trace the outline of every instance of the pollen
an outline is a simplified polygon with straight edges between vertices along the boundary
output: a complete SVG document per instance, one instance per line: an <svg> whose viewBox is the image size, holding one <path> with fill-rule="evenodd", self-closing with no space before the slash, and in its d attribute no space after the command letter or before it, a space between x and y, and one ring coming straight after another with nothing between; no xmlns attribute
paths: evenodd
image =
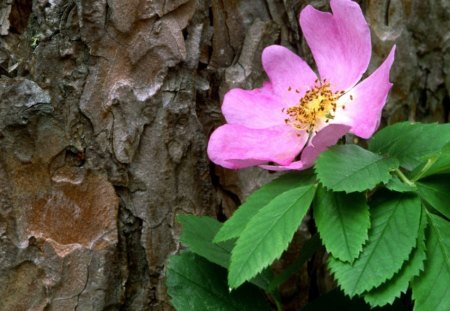
<svg viewBox="0 0 450 311"><path fill-rule="evenodd" d="M284 110L288 117L285 121L288 124L298 129L307 131L309 134L314 133L317 125L323 122L327 123L331 120L334 119L337 107L337 101L344 93L344 91L340 91L332 92L330 88L330 83L325 79L321 81L316 79L314 86L306 92L296 105Z"/></svg>

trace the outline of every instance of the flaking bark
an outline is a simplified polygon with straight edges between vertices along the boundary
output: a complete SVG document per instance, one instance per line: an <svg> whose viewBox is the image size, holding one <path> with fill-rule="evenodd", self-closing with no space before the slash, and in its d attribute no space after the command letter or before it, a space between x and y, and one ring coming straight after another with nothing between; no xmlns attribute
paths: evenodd
<svg viewBox="0 0 450 311"><path fill-rule="evenodd" d="M215 216L222 220L229 216L250 192L275 176L259 169L232 171L216 167L208 161L205 150L208 136L215 127L221 124L220 103L224 93L232 87L254 88L266 79L260 60L262 48L271 44L281 44L294 50L313 65L309 51L298 28L297 14L308 3L325 10L327 1L259 0L88 0L52 1L0 0L0 284L1 310L171 310L164 284L164 268L167 257L181 248L178 240L179 228L175 221L176 213L190 213ZM448 122L450 107L450 42L446 36L450 31L450 3L443 1L375 1L361 0L361 4L371 26L373 47L372 70L384 59L394 42L398 47L391 78L395 84L384 112L383 124L404 120ZM305 304L334 286L324 270L323 257L317 257L282 289L286 311ZM284 258L275 264L275 270L297 256L301 245L313 230L306 219Z"/></svg>

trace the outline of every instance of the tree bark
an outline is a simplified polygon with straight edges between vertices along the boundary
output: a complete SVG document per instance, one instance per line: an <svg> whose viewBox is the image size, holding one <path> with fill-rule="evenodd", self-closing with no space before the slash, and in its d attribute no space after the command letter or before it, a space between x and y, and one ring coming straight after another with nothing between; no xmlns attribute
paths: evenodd
<svg viewBox="0 0 450 311"><path fill-rule="evenodd" d="M172 310L164 285L164 269L167 258L182 247L178 241L179 227L174 219L177 213L212 215L224 221L249 193L275 176L260 169L226 170L209 163L206 154L207 138L213 129L224 122L220 112L220 103L224 93L232 87L256 88L266 79L260 60L262 49L271 44L281 44L294 50L314 66L311 55L298 27L298 12L309 3L322 10L329 9L326 1L290 0L100 0L0 0L0 284L1 310ZM395 84L383 115L383 125L403 120L448 122L450 107L450 5L449 1L397 0L361 0L361 4L372 30L373 56L369 71L380 65L394 43L398 46L391 79ZM318 258L318 264L302 269L294 283L287 285L283 292L284 306L305 304L319 293L333 286ZM311 234L305 222L298 233L296 246ZM299 252L295 246L288 251L294 256Z"/></svg>

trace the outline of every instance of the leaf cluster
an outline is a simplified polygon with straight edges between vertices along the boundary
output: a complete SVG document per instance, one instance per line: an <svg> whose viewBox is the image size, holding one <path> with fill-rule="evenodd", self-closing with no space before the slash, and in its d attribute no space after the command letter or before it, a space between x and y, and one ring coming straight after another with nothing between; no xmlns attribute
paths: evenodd
<svg viewBox="0 0 450 311"><path fill-rule="evenodd" d="M180 240L189 249L179 255L172 256L167 267L167 283L172 302L177 310L268 310L273 305L282 310L278 298L278 286L290 278L322 245L329 254L328 266L347 302L363 301L372 307L391 305L402 293L411 292L415 311L448 310L450 303L450 209L450 124L416 124L405 122L386 127L374 136L366 149L352 144L334 146L320 155L313 170L285 174L254 192L224 224L208 217L181 215L177 217L183 228ZM310 208L318 233L306 243L298 260L278 275L271 274L270 265L284 253ZM313 305L323 305L320 301L304 309L315 310ZM252 296L244 296L243 291L252 291ZM336 297L333 292L323 298Z"/></svg>

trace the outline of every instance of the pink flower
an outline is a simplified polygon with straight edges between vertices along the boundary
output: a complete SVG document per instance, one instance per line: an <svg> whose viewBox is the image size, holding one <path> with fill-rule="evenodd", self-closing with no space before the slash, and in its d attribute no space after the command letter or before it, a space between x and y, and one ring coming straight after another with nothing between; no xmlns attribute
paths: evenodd
<svg viewBox="0 0 450 311"><path fill-rule="evenodd" d="M262 56L262 64L270 80L264 83L261 88L252 90L232 89L225 95L222 108L227 123L216 129L211 136L208 147L209 158L215 163L227 168L235 169L257 166L272 170L304 169L312 166L318 155L328 147L335 144L344 135L349 132L364 139L371 137L379 124L382 110L392 85L389 81L389 72L394 59L395 45L386 59L370 76L358 83L368 66L371 55L371 44L370 31L358 4L349 0L331 0L332 13L318 11L309 5L303 9L300 15L301 28L316 62L320 79L301 58L286 48L278 45L273 45L264 49Z"/></svg>

